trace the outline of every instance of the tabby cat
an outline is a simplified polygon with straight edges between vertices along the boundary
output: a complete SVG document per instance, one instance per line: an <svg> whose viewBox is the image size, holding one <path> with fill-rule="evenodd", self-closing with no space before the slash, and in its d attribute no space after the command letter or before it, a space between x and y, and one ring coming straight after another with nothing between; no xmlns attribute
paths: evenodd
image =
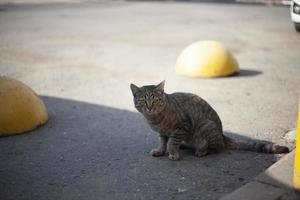
<svg viewBox="0 0 300 200"><path fill-rule="evenodd" d="M193 94L185 93L180 93L166 94L164 91L164 81L157 85L150 85L139 87L133 84L130 85L134 98L135 108L141 113L142 113L153 130L159 133L160 137L160 144L158 148L151 151L151 156L163 156L168 148L169 159L174 160L180 160L179 148L182 146L193 148L196 156L201 157L214 152L219 152L224 149L246 150L267 153L286 153L290 150L284 146L280 146L270 142L252 140L240 142L226 136L223 133L221 120L215 110L203 99Z"/></svg>

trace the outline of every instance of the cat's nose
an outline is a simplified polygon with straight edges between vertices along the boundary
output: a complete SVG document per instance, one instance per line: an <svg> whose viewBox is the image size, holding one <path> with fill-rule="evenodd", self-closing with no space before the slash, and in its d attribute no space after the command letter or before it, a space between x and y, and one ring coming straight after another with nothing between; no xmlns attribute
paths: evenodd
<svg viewBox="0 0 300 200"><path fill-rule="evenodd" d="M152 107L152 106L151 102L146 102L146 108L148 112L151 111Z"/></svg>

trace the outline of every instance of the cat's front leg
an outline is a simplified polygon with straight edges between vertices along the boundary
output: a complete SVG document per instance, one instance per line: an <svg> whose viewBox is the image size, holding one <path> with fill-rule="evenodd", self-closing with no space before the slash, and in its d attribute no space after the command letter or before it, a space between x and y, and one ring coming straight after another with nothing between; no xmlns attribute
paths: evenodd
<svg viewBox="0 0 300 200"><path fill-rule="evenodd" d="M175 138L170 138L169 143L168 141L168 145L169 159L172 160L179 160L180 158L179 151L180 143L179 143L175 140L173 139Z"/></svg>
<svg viewBox="0 0 300 200"><path fill-rule="evenodd" d="M165 154L167 146L168 138L164 136L160 136L160 146L158 148L154 149L150 152L151 155L155 157L162 156Z"/></svg>
<svg viewBox="0 0 300 200"><path fill-rule="evenodd" d="M170 160L179 160L180 158L179 149L181 144L183 140L186 136L186 133L184 131L180 130L176 131L170 136L168 143L168 147L169 157Z"/></svg>

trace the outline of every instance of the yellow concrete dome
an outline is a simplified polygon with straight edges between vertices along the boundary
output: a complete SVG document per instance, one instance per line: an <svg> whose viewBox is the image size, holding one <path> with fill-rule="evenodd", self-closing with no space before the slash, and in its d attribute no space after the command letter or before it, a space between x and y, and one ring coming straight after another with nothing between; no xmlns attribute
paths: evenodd
<svg viewBox="0 0 300 200"><path fill-rule="evenodd" d="M0 136L9 135L13 135L29 131L45 123L48 119L48 114L45 106L43 102L37 95L34 91L24 84L16 80L1 76L0 77Z"/></svg>
<svg viewBox="0 0 300 200"><path fill-rule="evenodd" d="M220 43L215 41L200 41L192 44L185 48L179 56L176 62L176 66L175 67L176 73L182 75L192 77L218 77L227 76L239 72L239 67L237 62L230 52Z"/></svg>

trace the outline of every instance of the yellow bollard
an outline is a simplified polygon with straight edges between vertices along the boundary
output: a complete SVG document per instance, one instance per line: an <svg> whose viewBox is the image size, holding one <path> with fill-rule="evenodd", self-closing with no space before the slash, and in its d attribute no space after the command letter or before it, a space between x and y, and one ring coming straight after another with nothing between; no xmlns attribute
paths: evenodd
<svg viewBox="0 0 300 200"><path fill-rule="evenodd" d="M43 102L34 91L27 86L21 82L4 76L0 76L0 136L14 135L30 131L39 126L47 122L48 118L47 110Z"/></svg>
<svg viewBox="0 0 300 200"><path fill-rule="evenodd" d="M296 190L300 191L300 100L299 98L298 113L298 117L297 132L296 149L295 158L294 175L294 186Z"/></svg>
<svg viewBox="0 0 300 200"><path fill-rule="evenodd" d="M199 41L190 45L184 49L178 57L176 63L175 67L176 73L184 76L193 77L202 77L207 78L228 76L240 71L239 66L236 60L233 56L221 43L214 41Z"/></svg>

